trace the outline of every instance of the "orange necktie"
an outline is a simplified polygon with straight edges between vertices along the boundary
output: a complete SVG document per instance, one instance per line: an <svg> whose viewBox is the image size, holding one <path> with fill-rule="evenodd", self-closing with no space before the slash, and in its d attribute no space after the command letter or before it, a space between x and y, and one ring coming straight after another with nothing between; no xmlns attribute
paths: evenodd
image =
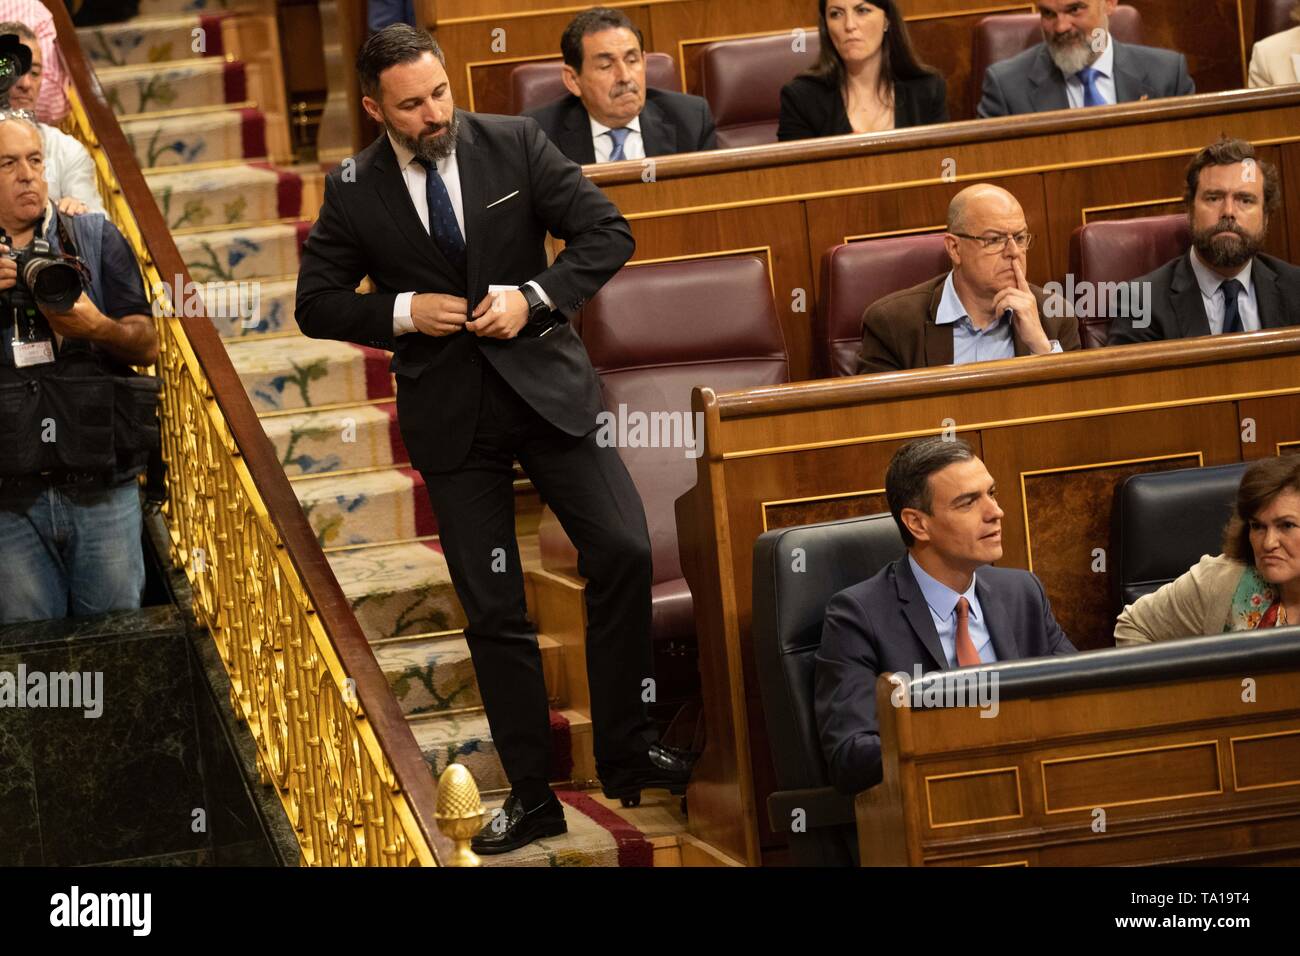
<svg viewBox="0 0 1300 956"><path fill-rule="evenodd" d="M957 619L956 634L956 649L958 666L962 667L980 665L981 661L971 638L968 625L969 613L969 603L965 597L960 597L956 606Z"/></svg>

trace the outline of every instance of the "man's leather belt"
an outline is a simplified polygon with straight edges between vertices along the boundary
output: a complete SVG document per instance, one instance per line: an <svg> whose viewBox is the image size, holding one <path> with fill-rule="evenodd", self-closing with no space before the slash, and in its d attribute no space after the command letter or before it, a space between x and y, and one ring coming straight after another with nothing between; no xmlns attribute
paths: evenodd
<svg viewBox="0 0 1300 956"><path fill-rule="evenodd" d="M0 477L0 493L34 490L39 490L49 487L66 487L71 486L91 488L105 487L110 476L102 472L84 472L60 470L43 472L35 475L27 475L15 477Z"/></svg>

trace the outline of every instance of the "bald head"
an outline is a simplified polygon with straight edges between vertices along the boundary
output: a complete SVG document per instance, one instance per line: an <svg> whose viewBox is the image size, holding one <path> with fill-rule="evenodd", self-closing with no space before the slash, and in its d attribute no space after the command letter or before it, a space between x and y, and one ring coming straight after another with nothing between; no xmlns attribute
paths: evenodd
<svg viewBox="0 0 1300 956"><path fill-rule="evenodd" d="M1023 218L1023 210L1014 196L1005 189L991 184L982 183L970 186L959 192L951 201L948 212L947 228L950 233L962 232L979 235L983 230L980 224L992 220L1018 216Z"/></svg>

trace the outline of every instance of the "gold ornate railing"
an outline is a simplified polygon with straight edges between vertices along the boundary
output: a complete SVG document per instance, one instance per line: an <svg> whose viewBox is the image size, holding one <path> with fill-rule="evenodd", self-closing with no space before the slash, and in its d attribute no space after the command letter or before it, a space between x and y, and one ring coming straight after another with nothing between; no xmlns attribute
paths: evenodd
<svg viewBox="0 0 1300 956"><path fill-rule="evenodd" d="M161 352L155 371L162 379L163 456L168 468L165 514L173 564L183 568L192 587L194 616L210 631L230 678L232 707L254 735L261 778L276 788L299 840L302 862L308 865L431 865L472 860L435 827L436 785L344 596L330 570L212 324L205 315L184 315L187 285L191 280L126 140L86 62L62 2L50 0L72 84L67 130L90 148L109 215L132 244L153 301Z"/></svg>

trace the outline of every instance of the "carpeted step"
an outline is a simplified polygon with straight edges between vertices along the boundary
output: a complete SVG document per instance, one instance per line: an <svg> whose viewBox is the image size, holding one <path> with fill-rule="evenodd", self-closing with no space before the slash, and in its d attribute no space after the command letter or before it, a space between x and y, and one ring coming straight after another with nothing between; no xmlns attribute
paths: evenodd
<svg viewBox="0 0 1300 956"><path fill-rule="evenodd" d="M413 718L409 723L418 745L436 777L450 762L459 762L470 770L481 792L508 790L509 785L491 736L487 718L480 710L465 713ZM568 780L573 761L572 749L583 748L590 752L591 728L590 718L579 711L556 711L551 712L553 742L552 779Z"/></svg>
<svg viewBox="0 0 1300 956"><path fill-rule="evenodd" d="M224 56L221 22L226 13L185 13L160 17L136 18L120 23L78 28L77 33L83 49L95 69L136 64L153 64L202 56L221 60ZM197 43L196 30L201 30L202 43Z"/></svg>
<svg viewBox="0 0 1300 956"><path fill-rule="evenodd" d="M391 544L330 552L326 557L363 630L369 640L399 636L460 629L466 622L453 588L445 559L437 549L436 541Z"/></svg>
<svg viewBox="0 0 1300 956"><path fill-rule="evenodd" d="M405 714L409 715L428 714L483 706L467 641L456 633L447 636L380 644L374 648L375 656ZM547 636L539 636L539 647L549 696L553 706L560 699L562 676L562 646Z"/></svg>
<svg viewBox="0 0 1300 956"><path fill-rule="evenodd" d="M226 225L297 217L302 213L303 181L297 173L265 164L239 164L195 170L153 172L145 178L171 229Z"/></svg>
<svg viewBox="0 0 1300 956"><path fill-rule="evenodd" d="M412 468L378 470L351 474L310 477L293 482L292 486L321 546L325 548L360 544L399 541L436 534L437 526L422 476Z"/></svg>
<svg viewBox="0 0 1300 956"><path fill-rule="evenodd" d="M680 811L680 799L658 791L646 791L638 808L623 808L618 801L606 799L599 791L556 790L556 794L564 804L567 833L539 840L509 853L480 857L483 866L653 866L660 859L677 859L676 848L680 837L687 832L686 818ZM501 796L484 801L486 827L505 798Z"/></svg>
<svg viewBox="0 0 1300 956"><path fill-rule="evenodd" d="M222 109L162 117L150 114L121 119L121 127L141 167L145 169L201 163L225 162L265 158L267 153L265 119L260 109Z"/></svg>
<svg viewBox="0 0 1300 956"><path fill-rule="evenodd" d="M319 474L349 469L406 464L409 459L397 428L394 402L389 402L262 418L262 425L288 475Z"/></svg>
<svg viewBox="0 0 1300 956"><path fill-rule="evenodd" d="M388 352L343 342L293 335L261 341L254 337L227 343L227 350L256 410L261 412L345 403L356 403L394 396L394 384L388 367L391 356Z"/></svg>
<svg viewBox="0 0 1300 956"><path fill-rule="evenodd" d="M311 227L311 223L300 221L293 223L214 229L174 236L176 246L189 269L193 281L202 284L217 281L254 279L260 276L279 276L298 273L299 251Z"/></svg>
<svg viewBox="0 0 1300 956"><path fill-rule="evenodd" d="M257 65L206 56L164 64L149 63L97 69L97 74L109 105L118 116L221 104L239 104L254 98L249 89L258 89Z"/></svg>
<svg viewBox="0 0 1300 956"><path fill-rule="evenodd" d="M294 319L297 280L295 276L290 278L245 280L254 283L247 290L241 290L238 283L203 283L200 288L207 314L223 338L235 340L253 338L268 333L299 332ZM244 310L244 302L253 304L255 309Z"/></svg>

